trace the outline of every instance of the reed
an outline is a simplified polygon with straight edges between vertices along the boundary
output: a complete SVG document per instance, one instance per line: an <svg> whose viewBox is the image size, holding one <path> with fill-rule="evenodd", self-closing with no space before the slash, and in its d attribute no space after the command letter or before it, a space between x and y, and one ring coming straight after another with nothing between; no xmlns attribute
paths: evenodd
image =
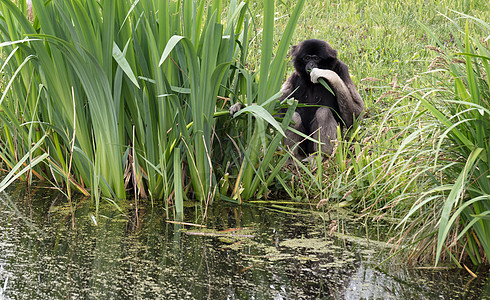
<svg viewBox="0 0 490 300"><path fill-rule="evenodd" d="M284 74L286 54L303 2L296 5L277 50L273 50L274 1L265 1L264 15L268 21L264 26L261 37L264 56L257 75L245 67L250 43L254 38L248 1L230 0L223 15L223 1L171 1L138 1L92 0L33 2L33 22L28 21L26 7L22 0L19 6L9 0L1 0L0 32L1 62L4 83L0 100L2 127L0 131L0 157L9 172L0 186L4 188L16 178L30 180L34 174L39 180L50 180L53 185L70 193L73 188L93 197L96 210L101 199L126 199L129 191L135 196L175 204L176 214L182 217L183 200L191 198L199 200L204 217L207 205L220 194L216 184L226 175L234 184L246 187L246 199L265 192L267 186L279 172L280 165L271 166L271 160L288 122L279 123L272 117L274 96L279 89ZM224 117L230 102L244 101L250 106L235 120ZM252 178L251 172L254 168L259 170L263 191ZM266 153L263 167L257 167L262 145ZM266 180L265 169L272 169L273 175ZM278 131L267 132L270 124ZM223 123L231 129L223 132ZM229 176L222 169L227 164ZM247 176L239 175L243 168ZM240 132L247 132L244 139Z"/></svg>

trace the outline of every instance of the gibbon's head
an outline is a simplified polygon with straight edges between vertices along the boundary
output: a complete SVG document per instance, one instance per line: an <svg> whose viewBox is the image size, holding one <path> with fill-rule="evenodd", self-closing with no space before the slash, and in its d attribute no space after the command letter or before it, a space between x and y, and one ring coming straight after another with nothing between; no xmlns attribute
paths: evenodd
<svg viewBox="0 0 490 300"><path fill-rule="evenodd" d="M337 61L337 51L332 48L329 44L321 40L314 39L310 39L302 42L297 45L292 47L291 54L293 58L293 64L297 72L306 77L309 78L309 73L313 68L326 69L332 69Z"/></svg>

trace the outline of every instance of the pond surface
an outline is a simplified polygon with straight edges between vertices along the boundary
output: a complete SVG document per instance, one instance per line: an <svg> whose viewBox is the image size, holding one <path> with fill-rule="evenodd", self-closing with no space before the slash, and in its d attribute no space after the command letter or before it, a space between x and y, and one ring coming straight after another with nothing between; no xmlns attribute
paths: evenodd
<svg viewBox="0 0 490 300"><path fill-rule="evenodd" d="M113 207L100 209L98 220L91 214L90 201L77 201L74 220L77 228L73 230L70 209L62 195L42 192L33 192L29 195L21 189L0 193L0 300L7 299L490 299L490 279L487 271L477 271L478 277L474 280L466 271L442 269L413 269L387 262L378 269L374 268L381 259L379 243L371 242L368 247L365 237L351 238L362 225L347 219L336 222L323 222L319 216L280 213L266 207L252 206L230 206L221 202L208 209L209 220L204 228L166 222L163 211L157 208L139 208L139 219L135 218L133 209L126 214L115 211Z"/></svg>

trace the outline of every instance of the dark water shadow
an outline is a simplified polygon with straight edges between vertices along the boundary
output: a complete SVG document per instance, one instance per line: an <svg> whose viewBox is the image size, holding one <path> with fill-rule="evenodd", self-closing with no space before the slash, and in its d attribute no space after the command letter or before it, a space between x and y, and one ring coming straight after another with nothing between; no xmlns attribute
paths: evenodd
<svg viewBox="0 0 490 300"><path fill-rule="evenodd" d="M102 207L98 218L93 217L90 200L76 199L75 221L76 229L72 228L70 209L62 195L44 190L34 191L27 195L25 189L11 190L0 195L0 300L7 299L481 299L490 298L490 282L488 274L481 270L475 280L466 272L458 270L417 270L398 265L384 265L381 270L372 268L380 261L380 248L374 242L370 245L340 236L326 234L320 218L311 215L303 216L280 213L258 206L231 206L221 203L209 208L207 229L166 222L162 208L140 205L138 223L130 206L123 215L111 206ZM359 225L351 221L342 229L345 234L355 232ZM189 217L195 209L191 208L185 212Z"/></svg>

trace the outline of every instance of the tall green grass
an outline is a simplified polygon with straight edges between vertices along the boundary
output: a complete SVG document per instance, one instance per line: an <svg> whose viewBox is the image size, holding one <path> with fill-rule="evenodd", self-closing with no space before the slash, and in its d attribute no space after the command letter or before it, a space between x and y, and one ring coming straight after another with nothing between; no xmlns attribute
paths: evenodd
<svg viewBox="0 0 490 300"><path fill-rule="evenodd" d="M460 18L466 20L465 27L459 26L457 22L453 21L457 52L440 51L439 67L437 71L449 84L432 91L437 95L429 98L421 97L420 101L428 113L432 114L437 122L422 128L424 134L437 132L433 137L438 141L434 148L435 156L434 160L435 172L441 174L442 178L434 187L423 194L406 215L402 224L407 224L412 217L430 214L433 221L421 228L425 231L436 230L435 264L437 264L443 254L459 264L458 255L464 250L475 265L488 262L490 255L490 107L490 69L489 65L490 53L487 36L486 40L471 36L469 32L469 26L474 26L480 29L483 34L490 32L490 25L484 21L461 13ZM426 207L431 207L433 211L427 211Z"/></svg>
<svg viewBox="0 0 490 300"><path fill-rule="evenodd" d="M33 177L50 180L52 184L70 193L73 188L83 193L92 195L96 208L101 198L124 199L129 196L162 199L176 208L176 214L182 217L183 201L189 198L199 200L205 216L205 208L221 191L217 189L220 178L228 178L232 186L244 186L245 199L265 193L281 166L271 160L288 122L278 123L272 117L274 99L284 76L286 53L304 1L299 2L292 11L287 29L281 37L279 47L274 49L274 1L264 1L264 25L260 32L263 56L257 72L246 68L249 47L257 35L247 1L229 1L223 14L224 1L140 1L90 0L34 2L32 23L27 19L25 4L17 6L9 0L1 0L0 30L1 64L4 86L0 100L2 127L0 131L0 157L10 173L2 182L2 189L16 177L29 180ZM241 113L250 117L231 120L226 112L228 105L237 101L250 105ZM232 190L220 190L227 196L232 196ZM276 129L269 132L269 123ZM253 174L261 176L257 181Z"/></svg>

